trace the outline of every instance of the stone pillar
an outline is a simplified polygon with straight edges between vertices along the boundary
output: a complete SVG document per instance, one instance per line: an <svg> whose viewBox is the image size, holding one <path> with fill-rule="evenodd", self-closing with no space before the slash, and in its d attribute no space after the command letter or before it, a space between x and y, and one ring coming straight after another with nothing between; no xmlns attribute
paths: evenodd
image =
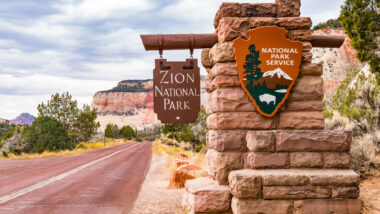
<svg viewBox="0 0 380 214"><path fill-rule="evenodd" d="M300 0L276 0L276 3L254 4L223 3L216 15L214 23L219 42L210 49L204 49L202 53L202 63L208 73L205 86L209 94L207 109L208 114L207 125L209 129L207 136L208 151L206 155L209 177L207 182L210 186L204 185L206 178L189 181L186 185L187 191L184 203L195 213L331 213L360 213L361 204L358 185L359 177L351 168L351 159L350 154L351 132L324 130L323 95L322 65L311 63L311 20L307 17L299 17ZM241 87L236 69L232 40L238 37L247 38L247 31L254 28L274 25L288 29L288 39L303 41L303 53L300 74L289 97L275 117L267 118L259 114ZM226 186L231 197L218 197L219 200L209 200L222 190L226 192ZM210 201L202 204L201 210L195 201ZM225 204L232 205L227 208ZM202 192L202 197L197 193Z"/></svg>

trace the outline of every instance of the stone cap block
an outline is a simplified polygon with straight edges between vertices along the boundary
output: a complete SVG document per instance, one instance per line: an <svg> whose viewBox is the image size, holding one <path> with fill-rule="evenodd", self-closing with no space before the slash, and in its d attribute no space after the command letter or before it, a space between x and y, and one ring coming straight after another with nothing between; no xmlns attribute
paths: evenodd
<svg viewBox="0 0 380 214"><path fill-rule="evenodd" d="M249 170L237 170L229 173L228 179L229 181L229 185L232 195L237 198L245 198L260 199L261 197L261 176L252 174L253 173Z"/></svg>
<svg viewBox="0 0 380 214"><path fill-rule="evenodd" d="M359 181L360 176L352 170L344 169L245 169L243 170L235 170L230 172L231 176L236 175L243 174L247 177L251 176L255 177L260 176L262 181L262 186L301 186L305 185L320 186L328 186L332 185L339 186L357 186Z"/></svg>
<svg viewBox="0 0 380 214"><path fill-rule="evenodd" d="M278 16L281 17L293 17L300 16L300 12L301 0L276 0L275 3L279 5L278 10Z"/></svg>
<svg viewBox="0 0 380 214"><path fill-rule="evenodd" d="M211 178L207 177L202 177L204 178L200 178L192 180L188 180L185 185L186 191L184 201L185 205L189 207L193 213L201 213L205 212L209 213L216 212L224 212L230 210L230 205L231 195L228 186L217 185Z"/></svg>

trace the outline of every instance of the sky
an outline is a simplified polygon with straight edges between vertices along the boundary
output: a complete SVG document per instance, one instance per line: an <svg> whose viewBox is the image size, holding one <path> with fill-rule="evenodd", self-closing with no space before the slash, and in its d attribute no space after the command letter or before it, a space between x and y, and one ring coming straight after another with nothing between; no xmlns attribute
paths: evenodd
<svg viewBox="0 0 380 214"><path fill-rule="evenodd" d="M154 59L159 56L157 51L145 51L139 35L144 34L171 33L214 33L213 19L222 1L216 0L11 0L0 0L0 118L7 119L12 119L24 111L37 116L37 105L48 100L53 93L70 92L81 106L85 104L91 104L93 95L98 91L110 89L115 86L119 81L129 79L151 79L154 65ZM339 16L340 7L344 0L302 0L301 15L311 17L314 25ZM163 57L169 60L183 60L189 57L189 51L183 50L176 51L164 51ZM275 0L230 0L227 2L264 3L271 3ZM195 50L194 58L200 58L200 50ZM201 75L206 73L201 67Z"/></svg>

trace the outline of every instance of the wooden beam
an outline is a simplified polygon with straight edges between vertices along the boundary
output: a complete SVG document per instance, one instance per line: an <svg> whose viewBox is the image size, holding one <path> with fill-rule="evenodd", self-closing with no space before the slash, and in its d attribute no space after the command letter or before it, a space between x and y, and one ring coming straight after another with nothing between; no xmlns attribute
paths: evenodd
<svg viewBox="0 0 380 214"><path fill-rule="evenodd" d="M311 42L313 47L332 48L339 48L344 43L345 37L346 36L328 35L319 35L315 34L311 36Z"/></svg>
<svg viewBox="0 0 380 214"><path fill-rule="evenodd" d="M162 44L162 50L190 49L192 41L193 39L193 48L196 49L210 48L219 41L216 34L152 34L150 35L140 35L144 45L145 50L159 50L159 41L161 36Z"/></svg>
<svg viewBox="0 0 380 214"><path fill-rule="evenodd" d="M219 41L216 34L152 34L148 35L140 35L144 46L146 51L153 50L160 50L160 42L161 44L161 50L171 50L190 49L193 45L193 49L197 49L210 48ZM339 48L343 43L345 38L344 36L326 35L311 35L311 42L313 47L335 48Z"/></svg>

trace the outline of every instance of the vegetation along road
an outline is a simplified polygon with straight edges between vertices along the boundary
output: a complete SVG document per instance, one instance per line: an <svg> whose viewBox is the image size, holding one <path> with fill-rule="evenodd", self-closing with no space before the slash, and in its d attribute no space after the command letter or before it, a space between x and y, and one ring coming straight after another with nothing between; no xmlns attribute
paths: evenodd
<svg viewBox="0 0 380 214"><path fill-rule="evenodd" d="M149 142L141 143L129 143L85 153L78 155L40 159L16 160L6 160L0 161L0 214L27 213L39 214L70 213L74 213L78 214L83 213L127 213L131 208L134 201L137 197L142 183L149 168L151 157L151 150L152 144Z"/></svg>

